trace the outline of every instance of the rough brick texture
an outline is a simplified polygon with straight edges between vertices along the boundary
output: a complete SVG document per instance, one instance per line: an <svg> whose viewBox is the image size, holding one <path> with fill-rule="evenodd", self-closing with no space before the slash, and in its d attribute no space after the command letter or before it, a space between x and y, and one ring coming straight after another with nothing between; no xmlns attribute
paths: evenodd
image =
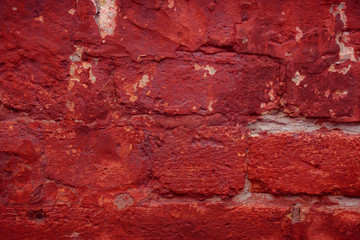
<svg viewBox="0 0 360 240"><path fill-rule="evenodd" d="M302 0L61 0L1 0L0 8L0 239L231 239L360 240L360 3L356 0Z"/></svg>

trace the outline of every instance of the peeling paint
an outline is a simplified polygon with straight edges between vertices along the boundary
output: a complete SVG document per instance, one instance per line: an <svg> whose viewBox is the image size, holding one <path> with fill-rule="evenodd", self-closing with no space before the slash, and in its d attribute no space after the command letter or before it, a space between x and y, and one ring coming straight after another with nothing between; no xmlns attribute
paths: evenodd
<svg viewBox="0 0 360 240"><path fill-rule="evenodd" d="M340 69L336 69L336 65L338 65L348 60L352 61L353 62L358 62L359 60L360 59L356 59L355 54L354 48L345 46L345 43L348 42L349 38L348 37L349 33L347 32L340 32L342 33L338 33L335 37L335 41L336 43L339 47L340 48L339 53L339 60L335 63L331 65L328 69L329 72L334 72L343 74L347 74L351 67L350 63L347 67ZM347 29L347 18L345 14L346 4L343 2L337 6L335 10L334 9L334 5L331 6L330 11L334 17L334 18L338 15L340 16L340 20L344 23L343 29Z"/></svg>
<svg viewBox="0 0 360 240"><path fill-rule="evenodd" d="M296 85L297 86L299 86L301 82L305 79L305 76L301 75L300 74L298 71L295 73L294 79L293 77L292 80Z"/></svg>
<svg viewBox="0 0 360 240"><path fill-rule="evenodd" d="M351 64L350 64L346 67L339 70L335 68L336 64L332 64L328 69L329 72L340 73L344 75L347 74L351 67Z"/></svg>
<svg viewBox="0 0 360 240"><path fill-rule="evenodd" d="M342 35L344 34L341 33L337 34L335 39L336 43L339 47L340 48L339 55L339 61L336 63L340 63L344 62L349 59L354 62L357 62L357 60L355 57L354 52L354 48L352 47L346 47L344 43L340 41L340 38L344 36Z"/></svg>
<svg viewBox="0 0 360 240"><path fill-rule="evenodd" d="M95 16L95 20L98 25L100 32L102 38L105 38L107 36L113 36L115 28L116 28L116 20L118 9L118 7L116 3L116 0L92 0L93 3L97 11L96 15Z"/></svg>
<svg viewBox="0 0 360 240"><path fill-rule="evenodd" d="M92 71L93 67L91 63L84 61L83 63L82 59L82 55L84 51L84 48L80 46L75 46L75 50L73 54L69 56L69 60L70 59L72 63L71 63L69 71L70 79L68 87L68 91L70 91L74 85L74 81L79 82L80 82L80 78L79 74L82 73L83 69L88 70L89 72L89 79L92 83L96 83L96 78Z"/></svg>
<svg viewBox="0 0 360 240"><path fill-rule="evenodd" d="M77 46L75 45L76 50L75 50L73 54L69 57L72 62L80 62L82 57L83 51L84 53L84 48L79 46Z"/></svg>
<svg viewBox="0 0 360 240"><path fill-rule="evenodd" d="M330 14L331 12L334 17L339 14L340 15L340 19L343 23L344 24L344 28L348 27L347 26L347 18L345 14L346 5L345 2L341 2L336 8L334 12L334 6L333 4L330 8Z"/></svg>
<svg viewBox="0 0 360 240"><path fill-rule="evenodd" d="M202 66L197 64L194 64L195 71L196 70L204 70L209 71L207 72L211 75L214 75L216 72L215 68L211 66L207 65L206 66ZM207 75L204 75L204 77L205 79Z"/></svg>

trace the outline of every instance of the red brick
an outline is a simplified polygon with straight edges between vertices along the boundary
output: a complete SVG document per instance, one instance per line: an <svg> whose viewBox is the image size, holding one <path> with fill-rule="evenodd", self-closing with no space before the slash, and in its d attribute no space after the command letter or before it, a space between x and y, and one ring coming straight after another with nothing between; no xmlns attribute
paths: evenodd
<svg viewBox="0 0 360 240"><path fill-rule="evenodd" d="M353 1L348 1L337 4L327 5L326 7L330 9L328 13L321 13L325 20L322 20L328 28L317 28L305 29L297 50L292 52L287 60L286 71L286 89L283 102L285 107L285 111L294 116L300 115L309 117L326 118L336 121L355 122L360 120L360 110L358 106L358 99L360 95L358 80L360 71L359 58L358 54L359 48L356 42L356 35L347 32L348 24L354 26L352 20L348 21L347 13L353 13L357 11L355 7L349 7L356 5Z"/></svg>
<svg viewBox="0 0 360 240"><path fill-rule="evenodd" d="M306 217L301 224L302 230L302 236L298 239L311 240L328 240L332 239L345 240L355 240L360 239L360 207L322 207L314 207L307 213L305 213Z"/></svg>
<svg viewBox="0 0 360 240"><path fill-rule="evenodd" d="M249 139L249 155L248 175L249 179L252 183L252 191L257 192L267 192L279 194L343 194L355 196L360 196L360 184L359 180L360 176L360 139L358 135L348 135L333 131L335 132L289 133L265 134Z"/></svg>
<svg viewBox="0 0 360 240"><path fill-rule="evenodd" d="M331 35L334 27L334 17L328 12L331 6L331 2L311 1L302 2L296 1L286 0L284 1L266 1L244 2L239 3L230 10L225 13L229 15L235 10L237 14L234 16L241 16L241 20L234 21L234 36L233 47L235 51L240 53L261 54L265 54L284 60L289 64L303 61L314 56L321 57L328 50L328 46L335 45L335 42L328 43L330 40L322 38L321 34L312 34L315 32L326 32L327 35ZM311 41L306 41L310 35ZM307 13L312 12L311 17ZM224 22L221 18L220 23ZM299 54L300 56L293 56Z"/></svg>
<svg viewBox="0 0 360 240"><path fill-rule="evenodd" d="M103 239L107 236L106 223L106 212L102 209L93 205L83 206L76 205L72 206L62 205L36 207L14 206L0 206L1 213L0 220L0 239L12 239L16 240L29 239L71 239L75 238L88 239ZM91 224L89 224L89 220L91 220Z"/></svg>
<svg viewBox="0 0 360 240"><path fill-rule="evenodd" d="M178 194L206 196L210 196L215 194L228 195L234 195L244 187L245 179L245 134L243 129L232 127L204 127L196 129L188 129L180 127L156 137L153 141L151 158L152 174L158 184L156 188L164 195Z"/></svg>
<svg viewBox="0 0 360 240"><path fill-rule="evenodd" d="M42 176L42 166L40 157L43 151L41 140L31 134L24 124L14 121L2 121L0 124L0 197L1 201L12 203L25 203L31 201L33 193L36 191L37 187L45 182Z"/></svg>
<svg viewBox="0 0 360 240"><path fill-rule="evenodd" d="M258 114L264 111L278 107L279 100L280 76L278 62L265 56L256 56L240 55L233 53L221 53L213 55L205 55L201 53L195 53L177 52L175 59L168 59L158 62L144 62L140 64L135 64L126 59L116 62L118 66L114 74L116 85L118 102L129 106L133 112L148 113L158 112L170 114L185 114L198 113L203 115L218 113L226 114L230 113L243 114Z"/></svg>
<svg viewBox="0 0 360 240"><path fill-rule="evenodd" d="M49 1L40 5L30 1L6 1L0 10L3 24L0 30L1 45L0 50L1 57L0 62L0 85L1 93L0 100L4 106L15 111L19 115L30 114L42 119L54 119L59 120L68 118L91 121L102 116L110 107L114 98L113 82L108 70L109 61L96 59L96 56L85 55L90 51L84 44L78 44L74 39L84 25L88 26L87 39L92 31L99 31L92 15L80 1L79 6L83 6L82 13L86 15L79 16L79 12L72 16L68 11L75 8L72 1ZM78 54L78 60L70 59L77 47L81 49L85 47L84 54ZM96 78L96 82L92 82L93 76ZM90 7L95 7L89 0Z"/></svg>
<svg viewBox="0 0 360 240"><path fill-rule="evenodd" d="M290 239L291 233L291 209L287 207L262 205L262 204L231 206L225 206L220 203L208 204L210 203L173 203L161 204L154 203L131 208L119 219L124 231L116 237L121 238L148 239L260 239Z"/></svg>
<svg viewBox="0 0 360 240"><path fill-rule="evenodd" d="M131 127L109 127L101 131L84 126L79 126L72 129L62 128L58 129L57 134L47 140L45 148L46 161L45 172L49 178L72 186L81 187L87 187L98 190L115 188L122 189L126 189L137 184L145 179L148 174L148 158L143 151L143 147L144 133Z"/></svg>

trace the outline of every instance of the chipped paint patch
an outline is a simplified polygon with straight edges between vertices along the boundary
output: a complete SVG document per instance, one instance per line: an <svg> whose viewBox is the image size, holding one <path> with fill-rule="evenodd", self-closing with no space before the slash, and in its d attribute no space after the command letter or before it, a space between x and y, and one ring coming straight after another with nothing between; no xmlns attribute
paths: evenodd
<svg viewBox="0 0 360 240"><path fill-rule="evenodd" d="M98 25L100 32L102 38L105 38L107 36L113 36L115 28L116 28L116 20L115 22L117 15L118 7L116 3L116 0L92 0L92 1L95 6L97 12L95 16L95 20Z"/></svg>
<svg viewBox="0 0 360 240"><path fill-rule="evenodd" d="M351 64L348 65L348 67L343 68L339 70L335 68L336 64L332 64L328 69L329 72L340 73L344 75L347 74L351 67Z"/></svg>
<svg viewBox="0 0 360 240"><path fill-rule="evenodd" d="M148 83L149 83L152 78L148 77L150 76L146 74L144 74L140 80L134 84L133 83L133 88L134 92L136 92L138 87L141 88L142 88L146 87Z"/></svg>
<svg viewBox="0 0 360 240"><path fill-rule="evenodd" d="M213 75L217 72L216 71L214 67L208 65L204 66L198 65L199 64L194 64L195 71L196 70L203 70L208 71L208 74ZM206 72L203 76L205 79L207 76Z"/></svg>
<svg viewBox="0 0 360 240"><path fill-rule="evenodd" d="M334 5L331 6L329 11L330 11L335 18L337 16L335 15L340 15L340 19L343 23L344 24L344 28L348 27L347 26L347 18L345 14L346 5L345 2L341 2L338 6L337 5L335 11L334 9Z"/></svg>
<svg viewBox="0 0 360 240"><path fill-rule="evenodd" d="M355 54L354 48L352 47L348 47L344 44L350 39L348 37L349 33L347 32L340 32L342 33L338 33L335 37L335 41L336 43L339 47L339 60L330 66L328 69L329 72L339 73L344 75L347 74L351 67L350 63L348 66L338 70L336 66L348 60L352 61L353 62L359 62L359 59L356 59ZM346 4L343 2L336 6L332 5L330 9L330 13L332 14L335 19L338 14L340 18L340 19L343 23L343 29L347 29L347 18L345 14Z"/></svg>
<svg viewBox="0 0 360 240"><path fill-rule="evenodd" d="M295 73L294 79L293 77L292 80L296 85L297 86L299 86L301 82L305 79L305 76L301 75L300 74L298 71Z"/></svg>
<svg viewBox="0 0 360 240"><path fill-rule="evenodd" d="M89 79L92 83L96 83L96 78L92 71L93 67L91 63L86 61L82 62L82 55L84 51L84 48L80 46L75 46L75 50L73 54L69 56L69 60L70 59L72 63L71 63L69 71L70 79L68 87L68 91L70 91L74 85L74 81L79 82L80 82L80 74L85 70L89 71Z"/></svg>
<svg viewBox="0 0 360 240"><path fill-rule="evenodd" d="M296 31L298 32L295 36L295 40L298 41L303 37L303 33L301 29L298 27L296 27Z"/></svg>
<svg viewBox="0 0 360 240"><path fill-rule="evenodd" d="M74 15L74 14L76 10L74 9L70 9L68 12L69 14Z"/></svg>
<svg viewBox="0 0 360 240"><path fill-rule="evenodd" d="M92 72L92 70L90 67L89 74L89 78L92 83L95 83L96 82L96 78Z"/></svg>
<svg viewBox="0 0 360 240"><path fill-rule="evenodd" d="M332 98L335 100L341 99L345 97L348 93L348 90L335 90L332 95Z"/></svg>
<svg viewBox="0 0 360 240"><path fill-rule="evenodd" d="M140 79L138 86L141 88L143 88L148 85L146 84L149 83L150 79L148 75L146 74L142 76L141 81Z"/></svg>
<svg viewBox="0 0 360 240"><path fill-rule="evenodd" d="M172 8L174 7L175 0L168 0L168 6L167 7L171 9Z"/></svg>
<svg viewBox="0 0 360 240"><path fill-rule="evenodd" d="M118 210L121 210L126 208L134 204L134 200L133 199L129 194L125 193L124 194L120 194L116 195L116 197L114 201L114 205L116 206Z"/></svg>
<svg viewBox="0 0 360 240"><path fill-rule="evenodd" d="M217 100L211 100L209 103L208 107L207 108L211 113L213 110L213 104L217 102Z"/></svg>
<svg viewBox="0 0 360 240"><path fill-rule="evenodd" d="M44 23L44 20L42 16L40 16L33 19L36 21L40 21L38 22Z"/></svg>
<svg viewBox="0 0 360 240"><path fill-rule="evenodd" d="M346 47L344 43L340 41L340 38L344 37L342 33L338 33L340 34L337 34L335 39L336 43L339 47L340 48L339 55L339 62L338 60L337 64L344 62L349 59L354 62L357 62L357 60L355 57L354 52L354 48L352 47Z"/></svg>
<svg viewBox="0 0 360 240"><path fill-rule="evenodd" d="M84 51L84 48L79 46L77 46L75 45L76 50L75 50L73 54L69 57L72 62L80 62L81 60L82 55Z"/></svg>

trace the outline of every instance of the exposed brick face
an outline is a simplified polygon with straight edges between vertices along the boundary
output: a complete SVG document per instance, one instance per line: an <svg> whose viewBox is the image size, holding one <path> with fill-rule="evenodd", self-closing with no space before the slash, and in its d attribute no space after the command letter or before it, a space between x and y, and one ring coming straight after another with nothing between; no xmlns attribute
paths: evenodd
<svg viewBox="0 0 360 240"><path fill-rule="evenodd" d="M331 1L255 0L46 0L2 0L0 7L0 239L231 239L360 240L360 3L356 0Z"/></svg>

